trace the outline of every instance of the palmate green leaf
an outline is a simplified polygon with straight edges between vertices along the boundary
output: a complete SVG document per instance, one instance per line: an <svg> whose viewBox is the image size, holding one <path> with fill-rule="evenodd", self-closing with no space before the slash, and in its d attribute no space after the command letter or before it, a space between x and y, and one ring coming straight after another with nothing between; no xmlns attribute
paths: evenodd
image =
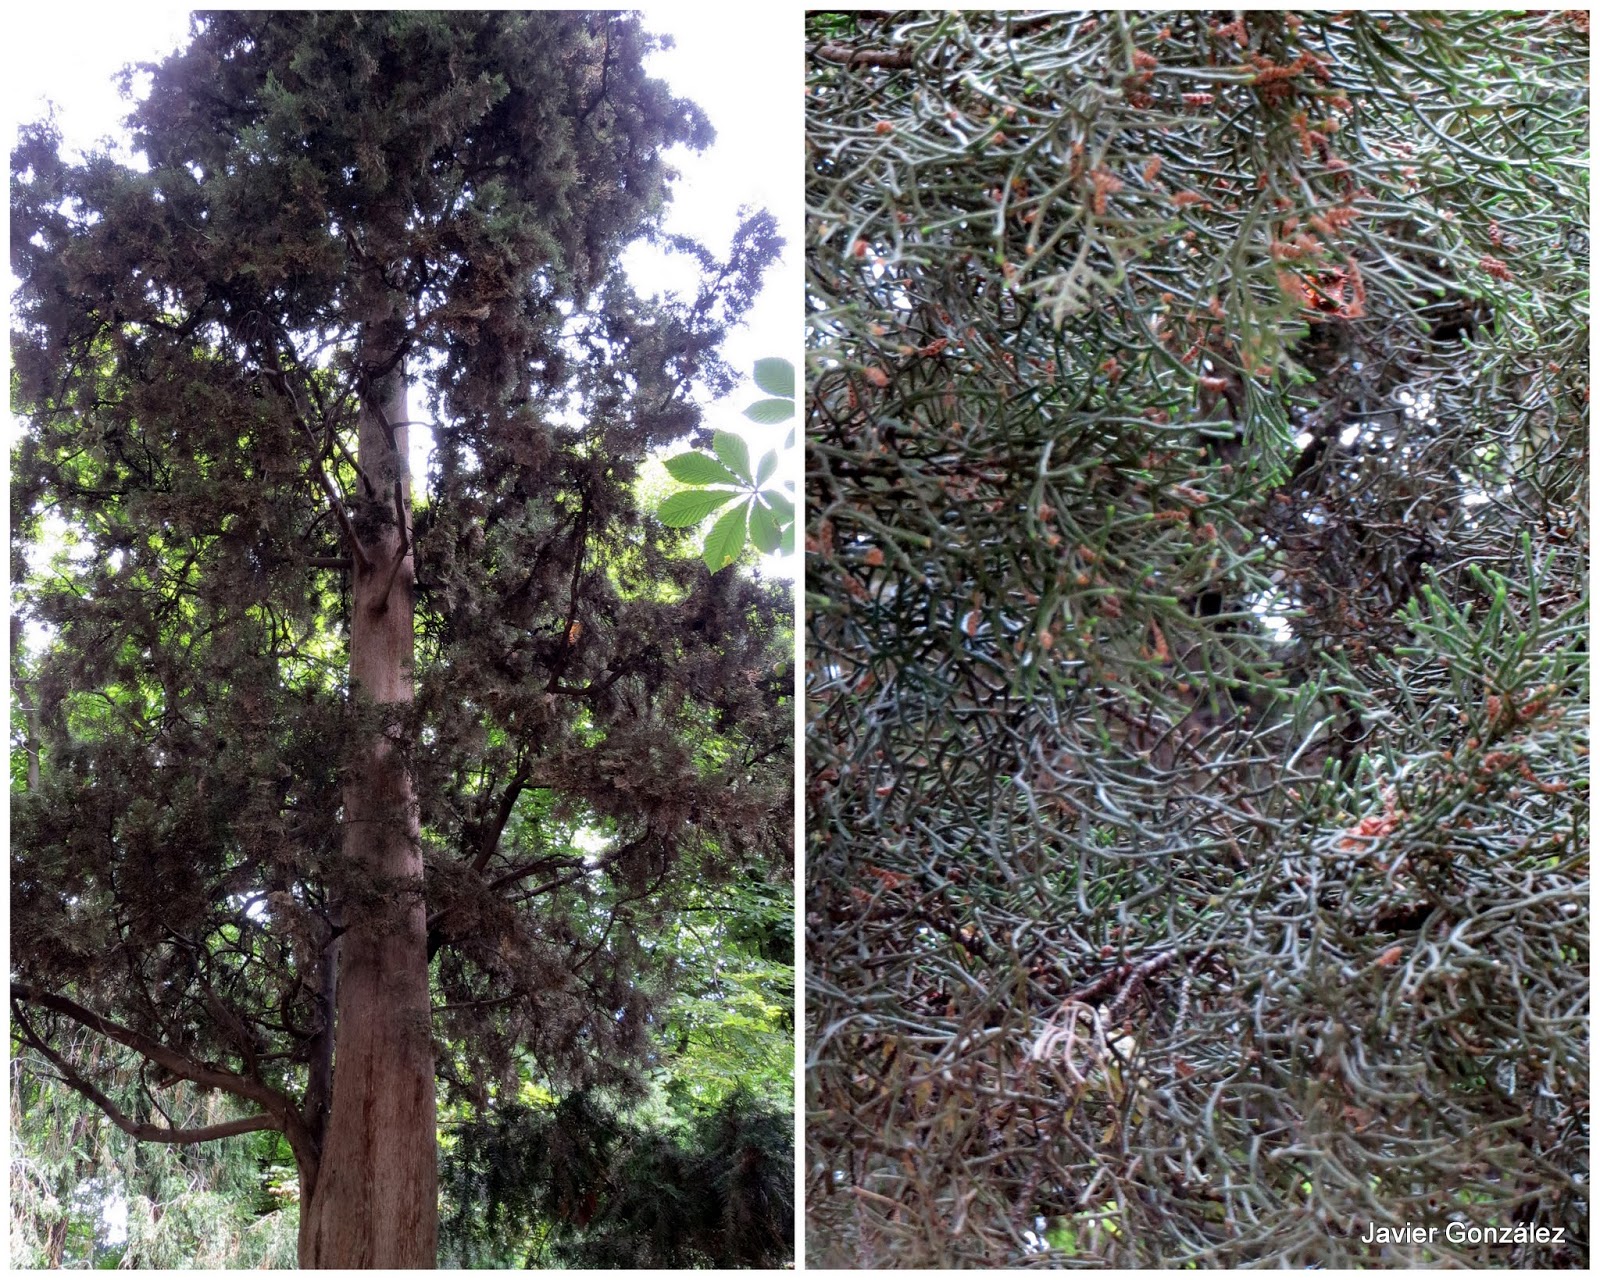
<svg viewBox="0 0 1600 1280"><path fill-rule="evenodd" d="M792 500L778 489L766 489L761 492L761 499L772 507L776 518L781 523L793 523L795 516L795 510Z"/></svg>
<svg viewBox="0 0 1600 1280"><path fill-rule="evenodd" d="M738 559L746 543L747 513L747 503L741 503L718 519L706 537L703 559L712 572L717 572Z"/></svg>
<svg viewBox="0 0 1600 1280"><path fill-rule="evenodd" d="M793 400L795 396L795 373L793 364L786 359L769 357L757 360L754 365L753 378L758 388L771 396Z"/></svg>
<svg viewBox="0 0 1600 1280"><path fill-rule="evenodd" d="M781 532L772 510L759 499L750 505L749 518L749 536L752 543L764 554L770 554L778 549L781 539Z"/></svg>
<svg viewBox="0 0 1600 1280"><path fill-rule="evenodd" d="M717 488L691 490L672 495L662 504L658 516L667 527L680 528L694 526L733 499L741 496L737 491Z"/></svg>
<svg viewBox="0 0 1600 1280"><path fill-rule="evenodd" d="M739 480L714 457L695 451L690 451L666 460L664 465L671 476L682 483L697 485L720 485L737 486Z"/></svg>
<svg viewBox="0 0 1600 1280"><path fill-rule="evenodd" d="M794 547L793 526L795 515L792 499L782 493L760 489L778 472L782 457L778 450L765 451L756 467L752 468L748 443L736 433L720 431L713 438L714 456L690 450L665 461L668 471L678 482L698 486L723 486L706 491L720 495L713 500L677 494L659 509L664 523L685 528L741 495L731 489L761 490L760 500L746 505L737 546L732 533L738 522L725 514L721 525L727 546L707 546L703 557L716 571L742 550L744 537L752 538L763 552ZM755 365L755 384L770 396L744 410L748 419L766 425L790 420L795 416L793 364L779 358L766 358ZM793 449L797 433L790 427L784 448ZM792 494L795 485L786 481L784 487Z"/></svg>
<svg viewBox="0 0 1600 1280"><path fill-rule="evenodd" d="M794 403L791 399L774 399L759 400L744 410L744 416L754 422L764 425L775 425L793 418L795 412Z"/></svg>
<svg viewBox="0 0 1600 1280"><path fill-rule="evenodd" d="M747 484L755 484L751 471L747 444L739 435L723 431L716 431L713 440L713 448L716 455L738 479Z"/></svg>

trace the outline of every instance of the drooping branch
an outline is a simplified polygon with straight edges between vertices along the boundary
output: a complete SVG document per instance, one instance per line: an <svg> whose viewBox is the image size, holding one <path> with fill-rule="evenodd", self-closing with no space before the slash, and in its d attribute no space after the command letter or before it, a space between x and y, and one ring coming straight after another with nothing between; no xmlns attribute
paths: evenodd
<svg viewBox="0 0 1600 1280"><path fill-rule="evenodd" d="M282 1131L286 1125L283 1118L265 1112L217 1124L186 1129L151 1124L134 1120L119 1109L106 1094L77 1073L70 1064L39 1035L25 1014L20 1000L14 999L12 1006L13 1016L26 1041L54 1066L64 1083L91 1102L121 1129L135 1139L175 1144L192 1144L263 1130Z"/></svg>
<svg viewBox="0 0 1600 1280"><path fill-rule="evenodd" d="M222 1068L201 1063L148 1037L103 1017L67 998L38 990L29 984L13 982L11 992L14 1010L21 1004L33 1005L56 1012L132 1050L175 1075L207 1088L217 1089L259 1103L280 1118L292 1115L293 1107L288 1097L260 1082ZM290 1121L283 1120L275 1126L284 1129Z"/></svg>

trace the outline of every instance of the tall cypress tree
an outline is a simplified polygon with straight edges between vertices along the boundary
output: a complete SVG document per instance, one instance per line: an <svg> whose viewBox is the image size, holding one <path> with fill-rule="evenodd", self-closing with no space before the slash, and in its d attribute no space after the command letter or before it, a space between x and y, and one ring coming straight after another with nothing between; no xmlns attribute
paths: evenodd
<svg viewBox="0 0 1600 1280"><path fill-rule="evenodd" d="M197 16L188 46L159 65L129 124L142 164L66 159L48 124L26 130L13 156L12 259L19 278L14 389L27 430L13 462L13 578L46 638L14 673L31 775L12 809L13 1015L20 1036L136 1137L180 1143L262 1128L283 1131L300 1167L303 1266L423 1266L435 1261L435 1077L481 1101L532 1062L556 1086L628 1085L645 1050L653 1000L666 985L631 928L666 909L673 880L787 856L788 672L772 645L785 623L780 595L732 572L712 575L634 502L643 455L697 429L691 389L715 395L732 384L716 350L749 303L777 246L769 218L747 219L726 261L658 230L671 179L665 149L710 141L703 115L642 72L653 41L634 19L609 13L224 13ZM150 1092L142 1112L114 1107L73 1048L85 1030L139 1052L157 1073L237 1095L248 1113L202 1130L173 1129ZM704 272L696 298L639 299L617 266L620 251L643 236L692 254ZM426 493L408 471L409 438L421 420L434 432Z"/></svg>

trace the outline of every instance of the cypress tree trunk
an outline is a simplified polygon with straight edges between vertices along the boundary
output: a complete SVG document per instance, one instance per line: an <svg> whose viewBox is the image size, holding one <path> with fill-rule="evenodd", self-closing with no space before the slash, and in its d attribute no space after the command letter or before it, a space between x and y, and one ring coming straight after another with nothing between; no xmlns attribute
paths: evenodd
<svg viewBox="0 0 1600 1280"><path fill-rule="evenodd" d="M434 1069L418 810L405 735L413 696L414 569L408 531L410 500L407 466L406 391L402 369L373 381L361 415L358 458L377 495L367 495L356 525L366 557L354 556L350 649L352 693L363 703L394 710L352 763L344 789L344 856L356 884L342 905L345 927L338 946L337 1016L331 1108L316 1170L302 1170L302 1217L298 1256L302 1267L421 1268L436 1265L437 1189Z"/></svg>

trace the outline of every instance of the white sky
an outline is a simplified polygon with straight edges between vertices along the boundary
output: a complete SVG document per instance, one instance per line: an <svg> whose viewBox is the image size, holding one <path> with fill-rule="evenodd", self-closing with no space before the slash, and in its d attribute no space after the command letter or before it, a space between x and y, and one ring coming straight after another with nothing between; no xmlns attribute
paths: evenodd
<svg viewBox="0 0 1600 1280"><path fill-rule="evenodd" d="M718 131L716 146L699 156L683 153L676 158L681 173L668 229L698 236L715 252L725 251L741 205L763 206L777 214L788 247L745 326L731 335L725 351L735 369L747 372L758 357L786 356L799 368L802 304L800 268L802 177L798 148L802 125L800 9L753 4L739 9L736 22L723 6L640 5L648 30L673 36L678 47L658 55L649 68L703 108ZM124 64L160 59L186 40L189 9L166 5L120 7L27 5L11 11L4 20L3 98L9 146L19 123L40 117L52 101L67 145L81 148L118 133L128 105L117 93L112 80ZM789 427L758 427L742 417L741 408L762 395L748 382L708 414L708 425L745 434L754 455L780 444Z"/></svg>

